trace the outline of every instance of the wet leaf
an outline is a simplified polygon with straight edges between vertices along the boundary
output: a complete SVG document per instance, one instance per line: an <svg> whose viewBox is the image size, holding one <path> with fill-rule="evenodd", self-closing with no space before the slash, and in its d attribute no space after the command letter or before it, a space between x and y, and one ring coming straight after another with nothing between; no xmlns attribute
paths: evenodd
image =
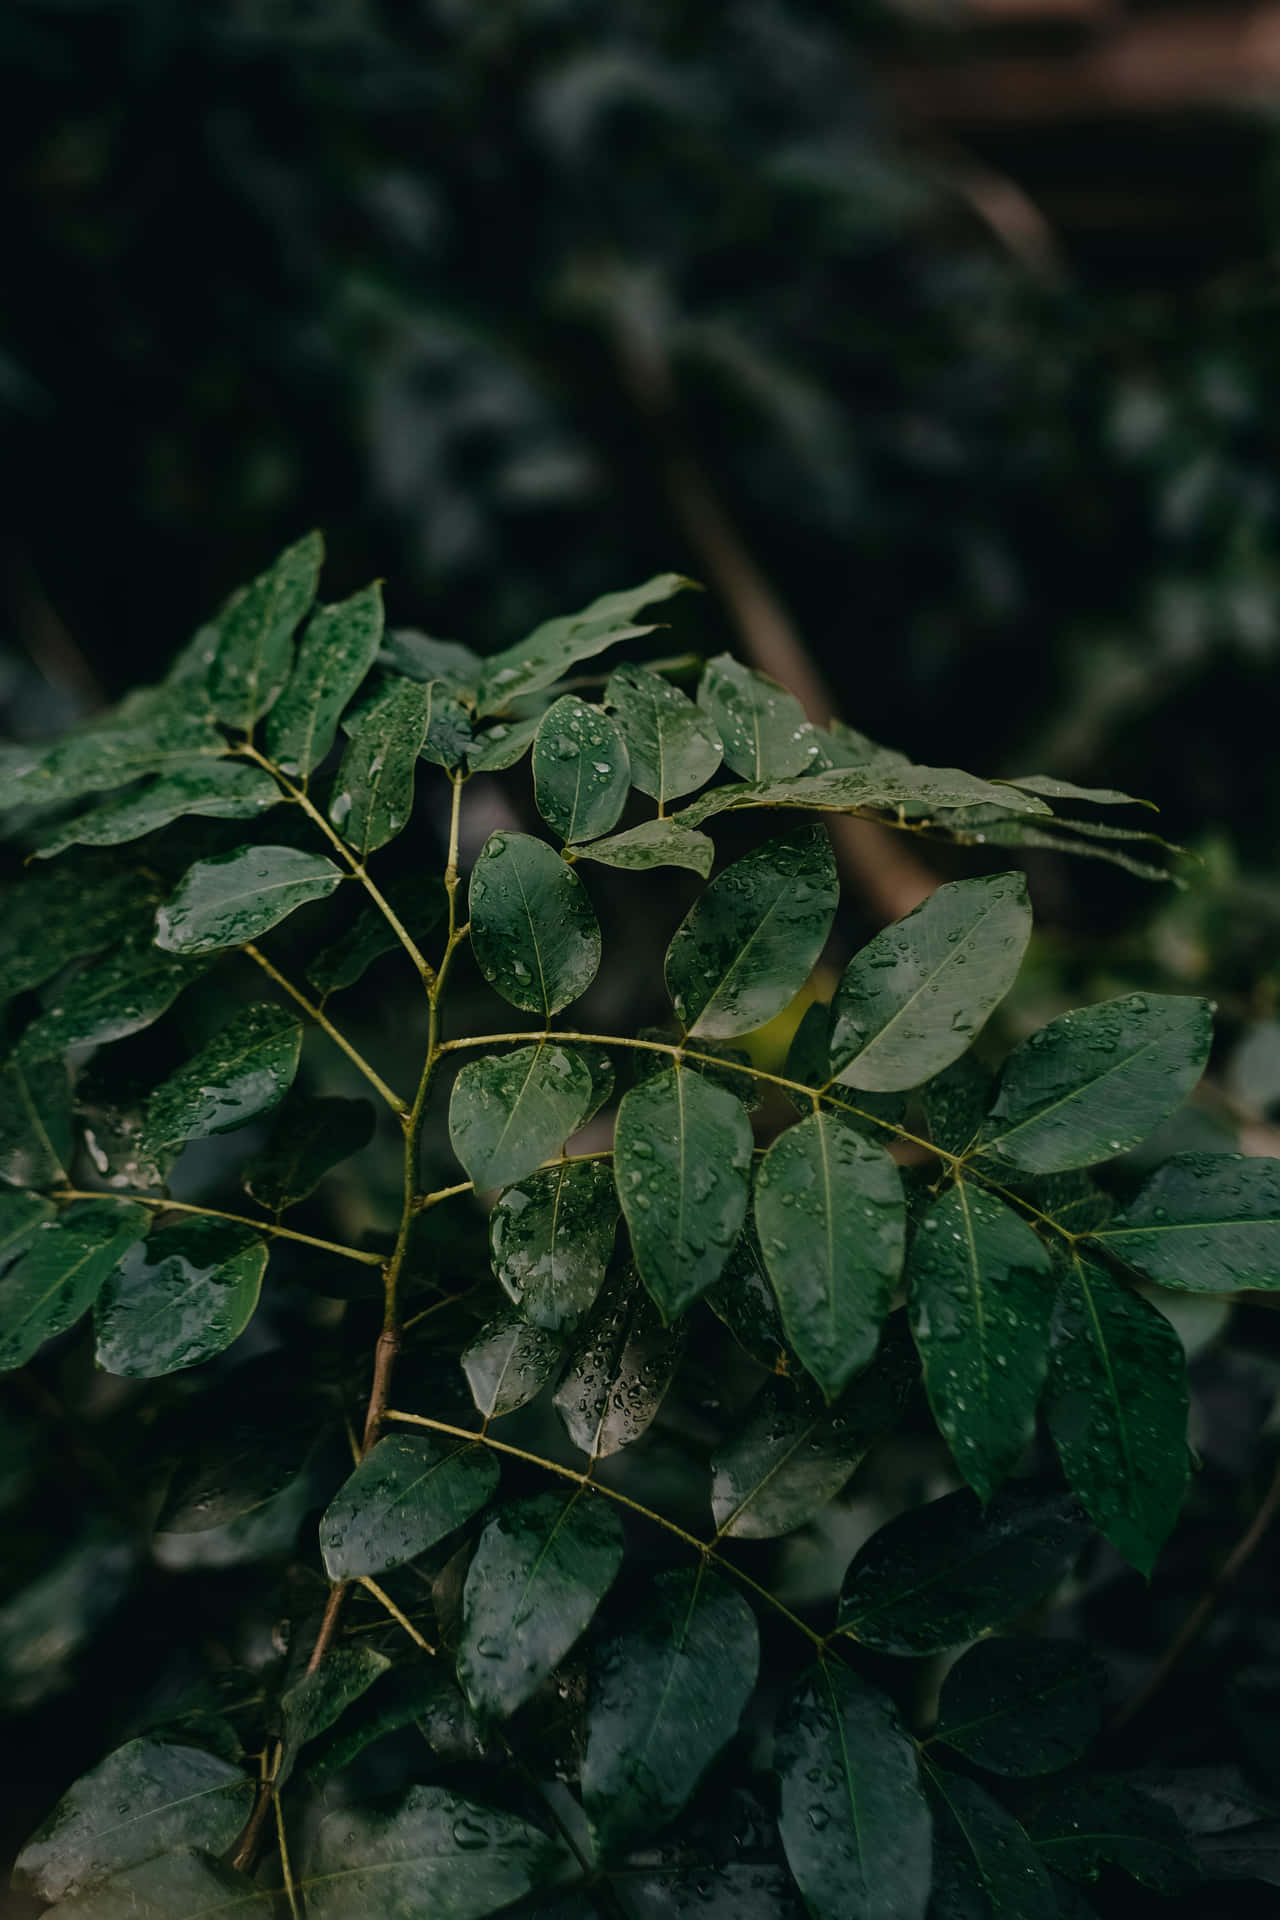
<svg viewBox="0 0 1280 1920"><path fill-rule="evenodd" d="M155 896L155 878L111 855L78 854L46 868L30 868L0 896L0 989L7 998L41 985L70 961L115 944L123 933L142 923L150 944L150 919Z"/></svg>
<svg viewBox="0 0 1280 1920"><path fill-rule="evenodd" d="M312 1786L321 1784L383 1736L409 1726L417 1728L433 1752L469 1759L480 1756L481 1746L470 1710L453 1680L433 1665L393 1666L388 1677L376 1683L334 1729L314 1757L309 1759L304 1773Z"/></svg>
<svg viewBox="0 0 1280 1920"><path fill-rule="evenodd" d="M397 1434L379 1440L340 1489L320 1521L320 1542L326 1568L332 1581L374 1575L415 1558L460 1526L487 1503L496 1488L499 1476L496 1460L485 1448L471 1443Z"/></svg>
<svg viewBox="0 0 1280 1920"><path fill-rule="evenodd" d="M1170 1322L1154 1307L1092 1264L1076 1259L1062 1283L1054 1318L1052 1358L1044 1411L1067 1478L1098 1527L1125 1558L1147 1575L1176 1521L1189 1476L1186 1442L1188 1395L1184 1350Z"/></svg>
<svg viewBox="0 0 1280 1920"><path fill-rule="evenodd" d="M40 1188L66 1181L75 1143L70 1084L65 1063L57 1058L27 1062L11 1059L0 1072L0 1178L21 1187Z"/></svg>
<svg viewBox="0 0 1280 1920"><path fill-rule="evenodd" d="M399 936L378 904L369 900L358 912L350 927L307 966L307 979L322 997L357 984L376 960L401 946ZM414 876L410 884L384 885L382 891L412 939L421 946L445 915L446 897L442 881Z"/></svg>
<svg viewBox="0 0 1280 1920"><path fill-rule="evenodd" d="M561 1342L554 1336L515 1314L506 1314L487 1323L465 1349L460 1359L477 1409L487 1419L495 1419L522 1406L538 1394L556 1371L562 1352Z"/></svg>
<svg viewBox="0 0 1280 1920"><path fill-rule="evenodd" d="M548 1019L587 989L599 968L601 948L599 927L588 894L575 873L548 845L522 833L492 833L480 854L470 880L469 901L472 945L483 976L509 1003Z"/></svg>
<svg viewBox="0 0 1280 1920"><path fill-rule="evenodd" d="M934 1812L934 1889L929 1911L932 1920L1013 1920L1013 1916L1051 1913L1056 1905L1046 1869L1019 1823L982 1786L968 1778L929 1765L927 1772Z"/></svg>
<svg viewBox="0 0 1280 1920"><path fill-rule="evenodd" d="M204 1920L211 1914L234 1911L248 1920L268 1920L274 1909L274 1895L237 1871L198 1851L168 1852L131 1867L86 1894L72 1897L47 1910L46 1920Z"/></svg>
<svg viewBox="0 0 1280 1920"><path fill-rule="evenodd" d="M107 1372L127 1377L156 1378L200 1363L225 1350L242 1332L255 1312L268 1257L267 1245L251 1229L218 1219L196 1217L162 1228L128 1250L99 1293L94 1309L97 1363Z"/></svg>
<svg viewBox="0 0 1280 1920"><path fill-rule="evenodd" d="M222 1388L193 1402L172 1437L178 1463L155 1526L159 1534L177 1535L209 1532L256 1515L296 1485L316 1444L323 1419L310 1399L291 1397L281 1391L278 1379L264 1378L256 1366L238 1368Z"/></svg>
<svg viewBox="0 0 1280 1920"><path fill-rule="evenodd" d="M51 1004L25 1028L15 1056L24 1063L36 1063L74 1046L107 1044L145 1029L170 1007L181 991L206 971L210 962L197 957L162 952L152 941L150 928L131 934L118 948L62 983L50 998Z"/></svg>
<svg viewBox="0 0 1280 1920"><path fill-rule="evenodd" d="M308 621L288 683L268 715L265 733L266 753L287 775L304 781L332 749L342 712L370 672L380 647L384 618L380 583L374 583L344 601L319 607Z"/></svg>
<svg viewBox="0 0 1280 1920"><path fill-rule="evenodd" d="M471 1704L484 1716L502 1720L517 1710L555 1669L589 1625L622 1565L623 1533L617 1514L606 1499L577 1491L536 1495L500 1508L486 1524L467 1575L463 1599L463 1627L458 1652L458 1673Z"/></svg>
<svg viewBox="0 0 1280 1920"><path fill-rule="evenodd" d="M627 748L618 728L605 712L573 695L564 695L543 714L534 740L532 762L536 802L540 815L565 843L594 839L616 826L631 787Z"/></svg>
<svg viewBox="0 0 1280 1920"><path fill-rule="evenodd" d="M698 688L698 703L721 736L725 765L751 782L795 776L812 766L819 754L818 738L799 701L767 676L738 662L726 653L709 661Z"/></svg>
<svg viewBox="0 0 1280 1920"><path fill-rule="evenodd" d="M467 1175L481 1191L522 1181L544 1161L559 1152L568 1136L580 1125L591 1097L591 1075L582 1058L566 1049L544 1043L467 1062L454 1082L449 1111L450 1142Z"/></svg>
<svg viewBox="0 0 1280 1920"><path fill-rule="evenodd" d="M146 785L115 796L71 821L62 822L41 836L36 857L50 859L72 845L118 845L142 837L188 815L226 819L253 819L282 799L281 789L265 770L230 759L208 759L148 781Z"/></svg>
<svg viewBox="0 0 1280 1920"><path fill-rule="evenodd" d="M610 674L604 699L616 718L628 749L632 785L662 803L702 786L717 771L724 753L717 731L700 708L662 676L640 666L624 665Z"/></svg>
<svg viewBox="0 0 1280 1920"><path fill-rule="evenodd" d="M304 1671L281 1696L282 1752L275 1775L278 1788L289 1779L301 1748L325 1732L385 1674L393 1670L393 1661L369 1646L341 1645L331 1648L318 1668Z"/></svg>
<svg viewBox="0 0 1280 1920"><path fill-rule="evenodd" d="M721 813L747 807L780 807L842 812L873 809L913 817L927 817L937 810L994 802L1004 813L1050 814L1045 801L991 784L961 770L878 761L868 767L823 769L788 777L768 776L716 787L699 796L673 816L692 828ZM823 744L815 728L803 736L812 754L823 756ZM733 765L726 743L726 760ZM752 751L749 737L745 749Z"/></svg>
<svg viewBox="0 0 1280 1920"><path fill-rule="evenodd" d="M224 737L214 728L207 713L193 711L181 697L152 688L146 709L129 714L117 709L48 746L24 746L8 749L0 768L0 811L17 806L50 807L149 777L197 770L205 763L230 752Z"/></svg>
<svg viewBox="0 0 1280 1920"><path fill-rule="evenodd" d="M373 1136L376 1116L371 1102L361 1099L293 1095L282 1105L266 1144L244 1167L241 1177L247 1192L269 1211L279 1213L310 1195L330 1169L363 1149Z"/></svg>
<svg viewBox="0 0 1280 1920"><path fill-rule="evenodd" d="M200 954L253 941L304 903L329 896L341 882L343 875L329 859L285 846L251 846L192 865L156 918L155 945L169 953Z"/></svg>
<svg viewBox="0 0 1280 1920"><path fill-rule="evenodd" d="M706 836L667 820L650 820L608 838L569 849L576 860L589 860L627 871L645 871L668 866L687 868L706 878L714 861L714 843Z"/></svg>
<svg viewBox="0 0 1280 1920"><path fill-rule="evenodd" d="M0 1263L7 1263L29 1243L37 1228L55 1217L54 1203L37 1193L0 1190Z"/></svg>
<svg viewBox="0 0 1280 1920"><path fill-rule="evenodd" d="M737 1731L738 1722L756 1681L760 1641L753 1613L741 1593L703 1564L658 1575L635 1622L609 1637L593 1655L590 1671L586 1750L582 1771L583 1802L598 1851L611 1856L668 1821L684 1807L712 1761Z"/></svg>
<svg viewBox="0 0 1280 1920"><path fill-rule="evenodd" d="M801 1678L779 1725L775 1761L781 1784L779 1827L789 1865L814 1920L923 1920L930 1890L931 1817L919 1779L915 1750L890 1699L844 1666L822 1661Z"/></svg>
<svg viewBox="0 0 1280 1920"><path fill-rule="evenodd" d="M931 1140L947 1153L964 1154L974 1143L981 1130L995 1090L996 1075L972 1053L964 1053L921 1089L921 1098Z"/></svg>
<svg viewBox="0 0 1280 1920"><path fill-rule="evenodd" d="M602 1294L580 1334L563 1379L553 1399L556 1409L573 1444L594 1458L605 1457L635 1442L653 1422L672 1380L683 1347L683 1330L664 1327L649 1295L623 1274Z"/></svg>
<svg viewBox="0 0 1280 1920"><path fill-rule="evenodd" d="M1023 874L1007 873L946 883L900 921L885 929L853 958L840 980L833 1004L831 1062L840 1083L877 1092L917 1086L960 1056L1013 983L1030 937L1032 917Z"/></svg>
<svg viewBox="0 0 1280 1920"><path fill-rule="evenodd" d="M564 1162L531 1175L501 1194L490 1215L490 1246L494 1274L526 1320L551 1332L571 1332L591 1307L603 1283L616 1235L618 1206L612 1170L607 1161Z"/></svg>
<svg viewBox="0 0 1280 1920"><path fill-rule="evenodd" d="M819 825L804 828L756 848L721 873L691 909L669 944L665 965L666 984L680 1020L693 1037L730 1037L758 1029L785 1007L803 987L829 936L838 898L834 859L827 830Z"/></svg>
<svg viewBox="0 0 1280 1920"><path fill-rule="evenodd" d="M1033 775L1011 780L1007 783L1021 790L1053 799L1061 798L1107 806L1132 804L1155 810L1153 803L1114 789L1086 788L1048 775Z"/></svg>
<svg viewBox="0 0 1280 1920"><path fill-rule="evenodd" d="M522 642L486 659L475 711L481 716L502 711L517 698L553 685L573 665L617 643L653 630L651 625L634 625L637 612L696 584L681 576L670 573L656 576L639 587L600 596L579 614L552 619L541 624Z"/></svg>
<svg viewBox="0 0 1280 1920"><path fill-rule="evenodd" d="M1212 1014L1208 1001L1188 996L1134 994L1067 1013L1022 1041L1005 1062L1000 1089L985 1130L986 1152L1033 1172L1050 1172L1093 1164L1136 1145L1183 1102L1204 1071L1212 1036Z"/></svg>
<svg viewBox="0 0 1280 1920"><path fill-rule="evenodd" d="M748 1354L771 1372L791 1372L785 1333L753 1225L749 1220L732 1249L723 1272L704 1294L705 1302Z"/></svg>
<svg viewBox="0 0 1280 1920"><path fill-rule="evenodd" d="M1087 1883L1096 1879L1104 1865L1114 1866L1163 1894L1181 1893L1200 1878L1195 1857L1174 1813L1123 1779L1112 1777L1068 1782L1057 1787L1049 1798L1038 1803L1025 1825L1044 1863L1071 1879Z"/></svg>
<svg viewBox="0 0 1280 1920"><path fill-rule="evenodd" d="M536 714L525 719L498 723L475 735L466 750L468 765L471 772L491 773L505 770L516 764L530 748L537 731L541 716Z"/></svg>
<svg viewBox="0 0 1280 1920"><path fill-rule="evenodd" d="M754 1215L762 1249L791 1346L829 1400L872 1358L898 1282L903 1258L905 1215L899 1172L883 1148L823 1110L808 1116L778 1136L762 1162L756 1181Z"/></svg>
<svg viewBox="0 0 1280 1920"><path fill-rule="evenodd" d="M1101 1727L1104 1676L1100 1664L1088 1650L1072 1642L1026 1637L981 1640L950 1669L943 1686L933 1741L957 1752L989 1772L1010 1776L1041 1775L1066 1767L1085 1753Z"/></svg>
<svg viewBox="0 0 1280 1920"><path fill-rule="evenodd" d="M1270 1289L1280 1287L1280 1161L1233 1154L1185 1153L1166 1162L1126 1207L1089 1238L1162 1286L1201 1291L1231 1291L1239 1288Z"/></svg>
<svg viewBox="0 0 1280 1920"><path fill-rule="evenodd" d="M215 651L209 675L209 690L217 719L248 734L257 718L275 703L291 674L293 634L314 600L323 556L323 541L314 531L284 551L267 571L232 596L213 622Z"/></svg>
<svg viewBox="0 0 1280 1920"><path fill-rule="evenodd" d="M413 810L416 772L420 756L446 768L460 762L466 737L464 711L444 683L396 679L388 682L357 716L335 779L328 810L330 820L363 861L407 827Z"/></svg>
<svg viewBox="0 0 1280 1920"><path fill-rule="evenodd" d="M240 1013L152 1094L148 1102L141 1145L143 1152L155 1156L171 1154L190 1140L224 1133L277 1106L293 1082L298 1067L303 1025L294 1013L273 1003L257 1003Z"/></svg>
<svg viewBox="0 0 1280 1920"><path fill-rule="evenodd" d="M386 634L382 655L383 662L409 678L422 681L446 680L461 694L475 693L485 664L482 658L466 645L454 641L440 640L414 629L396 628Z"/></svg>
<svg viewBox="0 0 1280 1920"><path fill-rule="evenodd" d="M1048 1369L1050 1324L1054 1293L1048 1254L1031 1228L1004 1203L961 1179L928 1209L914 1237L907 1265L908 1299L914 1337L923 1363L926 1388L937 1425L965 1478L984 1501L1013 1470L1033 1435L1036 1409Z"/></svg>
<svg viewBox="0 0 1280 1920"><path fill-rule="evenodd" d="M741 1230L746 1215L752 1148L751 1128L740 1102L702 1077L678 1066L630 1089L619 1105L614 1143L614 1177L640 1275L666 1321L674 1319L718 1277Z"/></svg>
<svg viewBox="0 0 1280 1920"><path fill-rule="evenodd" d="M1089 1537L1089 1524L1071 1499L1016 1487L1003 1489L984 1509L968 1489L901 1514L879 1530L855 1556L842 1588L839 1626L868 1648L897 1655L918 1655L960 1645L1021 1612L1062 1580Z"/></svg>
<svg viewBox="0 0 1280 1920"><path fill-rule="evenodd" d="M142 1207L106 1200L73 1207L55 1221L47 1220L37 1228L26 1249L0 1279L0 1372L23 1366L44 1342L67 1330L88 1310L109 1275L129 1248L146 1233L151 1214Z"/></svg>

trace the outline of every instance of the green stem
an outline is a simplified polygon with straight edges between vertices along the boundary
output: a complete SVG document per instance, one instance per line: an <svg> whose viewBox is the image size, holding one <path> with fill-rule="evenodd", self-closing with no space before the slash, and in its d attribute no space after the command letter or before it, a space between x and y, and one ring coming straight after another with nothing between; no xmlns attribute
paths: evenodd
<svg viewBox="0 0 1280 1920"><path fill-rule="evenodd" d="M408 1617L388 1594L369 1577L361 1576L358 1583L375 1598L415 1644L428 1655L433 1655L438 1651L419 1631Z"/></svg>
<svg viewBox="0 0 1280 1920"><path fill-rule="evenodd" d="M246 1226L269 1237L285 1239L370 1266L382 1266L386 1257L375 1252L360 1250L248 1216L170 1199L118 1191L93 1191L66 1187L53 1190L51 1197L57 1201L116 1201L148 1207L160 1212L172 1211L219 1219Z"/></svg>
<svg viewBox="0 0 1280 1920"><path fill-rule="evenodd" d="M240 949L265 972L345 1054L386 1103L401 1117L408 1112L407 1103L389 1087L352 1044L330 1020L320 1007L311 1001L279 971L254 943L248 942Z"/></svg>

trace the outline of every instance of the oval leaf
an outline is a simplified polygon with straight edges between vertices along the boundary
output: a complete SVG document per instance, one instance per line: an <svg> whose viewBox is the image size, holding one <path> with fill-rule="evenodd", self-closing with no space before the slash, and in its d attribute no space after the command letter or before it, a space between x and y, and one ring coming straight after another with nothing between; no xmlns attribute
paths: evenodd
<svg viewBox="0 0 1280 1920"><path fill-rule="evenodd" d="M275 1107L291 1086L298 1067L302 1037L302 1023L292 1012L275 1004L263 1003L247 1007L153 1093L148 1101L141 1143L142 1151L156 1158L176 1152L189 1140L224 1133Z"/></svg>
<svg viewBox="0 0 1280 1920"><path fill-rule="evenodd" d="M950 1669L943 1686L933 1741L954 1750L987 1771L1009 1776L1030 1776L1057 1771L1083 1756L1101 1727L1103 1672L1088 1650L1070 1642L1035 1638L996 1638L979 1642Z"/></svg>
<svg viewBox="0 0 1280 1920"><path fill-rule="evenodd" d="M204 1853L186 1850L166 1853L132 1866L83 1896L77 1896L46 1910L44 1920L207 1920L207 1916L234 1910L239 1920L270 1920L275 1906L274 1894Z"/></svg>
<svg viewBox="0 0 1280 1920"><path fill-rule="evenodd" d="M1174 1812L1121 1778L1080 1780L1060 1785L1050 1798L1039 1802L1027 1821L1027 1831L1044 1861L1057 1872L1086 1883L1096 1880L1103 1865L1116 1866L1142 1883L1167 1895L1182 1892L1200 1877L1194 1854Z"/></svg>
<svg viewBox="0 0 1280 1920"><path fill-rule="evenodd" d="M606 703L614 713L628 750L632 785L662 803L702 786L718 770L724 749L711 721L687 696L660 675L639 666L625 665L612 672L606 687Z"/></svg>
<svg viewBox="0 0 1280 1920"><path fill-rule="evenodd" d="M332 823L362 860L396 836L408 823L413 810L416 768L421 755L446 765L456 764L463 752L465 715L451 692L440 682L421 683L396 678L385 685L357 717L335 779L328 813Z"/></svg>
<svg viewBox="0 0 1280 1920"><path fill-rule="evenodd" d="M1089 1238L1164 1287L1202 1291L1231 1291L1242 1288L1271 1290L1280 1287L1280 1161L1229 1154L1186 1153L1167 1161L1129 1204Z"/></svg>
<svg viewBox="0 0 1280 1920"><path fill-rule="evenodd" d="M304 779L327 755L334 743L341 714L372 668L381 642L384 616L380 583L375 582L346 600L317 609L307 625L288 684L269 714L266 726L266 751L287 774Z"/></svg>
<svg viewBox="0 0 1280 1920"><path fill-rule="evenodd" d="M500 1477L494 1456L480 1445L398 1434L379 1440L340 1489L320 1521L320 1543L327 1571L333 1581L374 1575L413 1559L460 1526L489 1501Z"/></svg>
<svg viewBox="0 0 1280 1920"><path fill-rule="evenodd" d="M541 1044L468 1062L455 1081L448 1110L451 1146L469 1177L480 1190L504 1186L522 1180L556 1152L581 1123L591 1097L591 1074L582 1057L554 1045Z"/></svg>
<svg viewBox="0 0 1280 1920"><path fill-rule="evenodd" d="M1019 1823L975 1781L931 1766L926 1770L934 1806L934 1904L938 1920L999 1920L1006 1916L1043 1914L1057 1911L1052 1886L1042 1861Z"/></svg>
<svg viewBox="0 0 1280 1920"><path fill-rule="evenodd" d="M67 1181L74 1143L70 1081L66 1067L60 1058L30 1061L10 1060L0 1074L0 1178L23 1188L37 1188Z"/></svg>
<svg viewBox="0 0 1280 1920"><path fill-rule="evenodd" d="M534 741L532 760L536 804L542 817L566 843L595 838L610 831L622 813L630 787L628 755L622 735L608 715L571 694L556 701L541 718Z"/></svg>
<svg viewBox="0 0 1280 1920"><path fill-rule="evenodd" d="M246 1190L265 1208L278 1214L311 1194L329 1169L361 1150L373 1136L376 1116L372 1104L366 1100L335 1097L294 1097L282 1107L265 1147L244 1167L241 1177Z"/></svg>
<svg viewBox="0 0 1280 1920"><path fill-rule="evenodd" d="M163 1228L129 1250L101 1290L95 1305L96 1359L107 1372L126 1377L155 1378L195 1365L224 1351L243 1331L255 1311L268 1256L267 1244L249 1228L214 1218L194 1218Z"/></svg>
<svg viewBox="0 0 1280 1920"><path fill-rule="evenodd" d="M589 898L575 872L545 843L523 834L504 832L491 835L481 853L469 882L470 939L484 977L511 1004L548 1018L586 991L598 970L601 950L599 926Z"/></svg>
<svg viewBox="0 0 1280 1920"><path fill-rule="evenodd" d="M705 835L688 829L668 820L650 820L623 832L585 846L574 846L569 850L576 860L589 860L627 871L644 871L667 866L687 868L706 878L714 861L714 843Z"/></svg>
<svg viewBox="0 0 1280 1920"><path fill-rule="evenodd" d="M210 962L201 958L163 952L153 943L149 929L129 936L114 952L60 984L47 1010L35 1018L24 1031L15 1056L30 1064L79 1045L102 1045L144 1030L172 1005L179 993L205 971Z"/></svg>
<svg viewBox="0 0 1280 1920"><path fill-rule="evenodd" d="M572 1331L591 1307L603 1283L616 1235L618 1208L612 1168L604 1161L568 1161L532 1174L501 1194L489 1217L490 1247L494 1273L525 1319L551 1332Z"/></svg>
<svg viewBox="0 0 1280 1920"><path fill-rule="evenodd" d="M561 1344L555 1337L515 1315L508 1314L486 1324L460 1357L477 1410L489 1421L517 1409L536 1396L551 1377L561 1357Z"/></svg>
<svg viewBox="0 0 1280 1920"><path fill-rule="evenodd" d="M603 1458L634 1442L646 1431L658 1412L679 1361L683 1343L682 1331L664 1327L648 1294L624 1274L603 1293L584 1329L553 1402L572 1442L594 1458Z"/></svg>
<svg viewBox="0 0 1280 1920"><path fill-rule="evenodd" d="M36 856L42 859L52 857L72 845L118 845L142 837L188 815L226 819L252 819L283 798L281 789L265 770L239 761L209 759L151 780L145 787L114 796L90 811L57 826L42 837Z"/></svg>
<svg viewBox="0 0 1280 1920"><path fill-rule="evenodd" d="M191 866L169 901L157 910L155 944L169 953L197 954L251 942L306 902L329 896L342 881L342 873L328 859L286 846L247 847Z"/></svg>
<svg viewBox="0 0 1280 1920"><path fill-rule="evenodd" d="M752 782L790 777L808 770L820 756L820 742L798 699L762 673L742 665L724 653L709 661L697 692L698 705L706 712L722 739L725 763L736 773Z"/></svg>
<svg viewBox="0 0 1280 1920"><path fill-rule="evenodd" d="M215 717L228 726L250 733L256 719L274 703L290 675L293 634L314 599L324 551L320 534L313 531L285 550L267 571L232 595L214 622L210 640L215 650L208 681Z"/></svg>
<svg viewBox="0 0 1280 1920"><path fill-rule="evenodd" d="M127 1250L146 1233L151 1215L142 1207L104 1200L76 1207L56 1221L48 1220L37 1229L24 1252L0 1279L0 1372L24 1365L45 1341L65 1331L90 1308L103 1285Z"/></svg>

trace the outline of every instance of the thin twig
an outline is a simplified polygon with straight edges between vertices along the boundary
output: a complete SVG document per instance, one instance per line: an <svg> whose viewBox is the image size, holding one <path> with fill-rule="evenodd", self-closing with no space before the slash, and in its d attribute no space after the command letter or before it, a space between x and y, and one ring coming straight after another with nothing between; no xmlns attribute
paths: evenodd
<svg viewBox="0 0 1280 1920"><path fill-rule="evenodd" d="M341 1050L381 1097L402 1118L408 1111L407 1103L388 1086L354 1046L329 1019L320 1006L313 1002L282 974L254 943L246 942L241 950L263 970Z"/></svg>
<svg viewBox="0 0 1280 1920"><path fill-rule="evenodd" d="M65 1187L53 1190L51 1197L57 1201L116 1201L148 1207L158 1212L172 1211L218 1219L246 1226L269 1237L285 1239L370 1266L382 1266L386 1258L384 1254L354 1248L249 1216L171 1199L114 1190L106 1191L87 1190Z"/></svg>
<svg viewBox="0 0 1280 1920"><path fill-rule="evenodd" d="M383 1607L420 1649L430 1655L435 1655L437 1648L429 1642L424 1637L388 1594L369 1577L361 1575L359 1582Z"/></svg>
<svg viewBox="0 0 1280 1920"><path fill-rule="evenodd" d="M300 1920L300 1910L290 1860L283 1812L279 1794L273 1788L270 1795L275 1814L275 1820L284 1886L292 1920Z"/></svg>

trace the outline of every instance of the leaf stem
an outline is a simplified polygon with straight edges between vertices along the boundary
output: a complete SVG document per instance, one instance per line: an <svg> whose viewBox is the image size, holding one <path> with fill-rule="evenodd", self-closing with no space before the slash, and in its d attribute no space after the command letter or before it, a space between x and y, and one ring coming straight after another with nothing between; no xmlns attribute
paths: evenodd
<svg viewBox="0 0 1280 1920"><path fill-rule="evenodd" d="M320 1006L314 1003L286 978L254 943L248 942L240 949L265 972L341 1050L393 1111L402 1117L408 1112L407 1103L389 1087L352 1044L329 1019Z"/></svg>
<svg viewBox="0 0 1280 1920"><path fill-rule="evenodd" d="M436 1655L437 1649L419 1631L388 1594L369 1577L360 1575L358 1581L383 1607L420 1649L429 1655Z"/></svg>
<svg viewBox="0 0 1280 1920"><path fill-rule="evenodd" d="M278 1793L273 1786L269 1792L274 1810L278 1846L285 1892L292 1920L300 1920L300 1912L290 1859L283 1811Z"/></svg>
<svg viewBox="0 0 1280 1920"><path fill-rule="evenodd" d="M53 1190L51 1197L56 1201L116 1201L148 1207L160 1212L172 1211L219 1219L245 1226L270 1237L285 1239L371 1266L383 1266L385 1255L353 1248L249 1216L171 1199L118 1191L96 1191L65 1187Z"/></svg>

